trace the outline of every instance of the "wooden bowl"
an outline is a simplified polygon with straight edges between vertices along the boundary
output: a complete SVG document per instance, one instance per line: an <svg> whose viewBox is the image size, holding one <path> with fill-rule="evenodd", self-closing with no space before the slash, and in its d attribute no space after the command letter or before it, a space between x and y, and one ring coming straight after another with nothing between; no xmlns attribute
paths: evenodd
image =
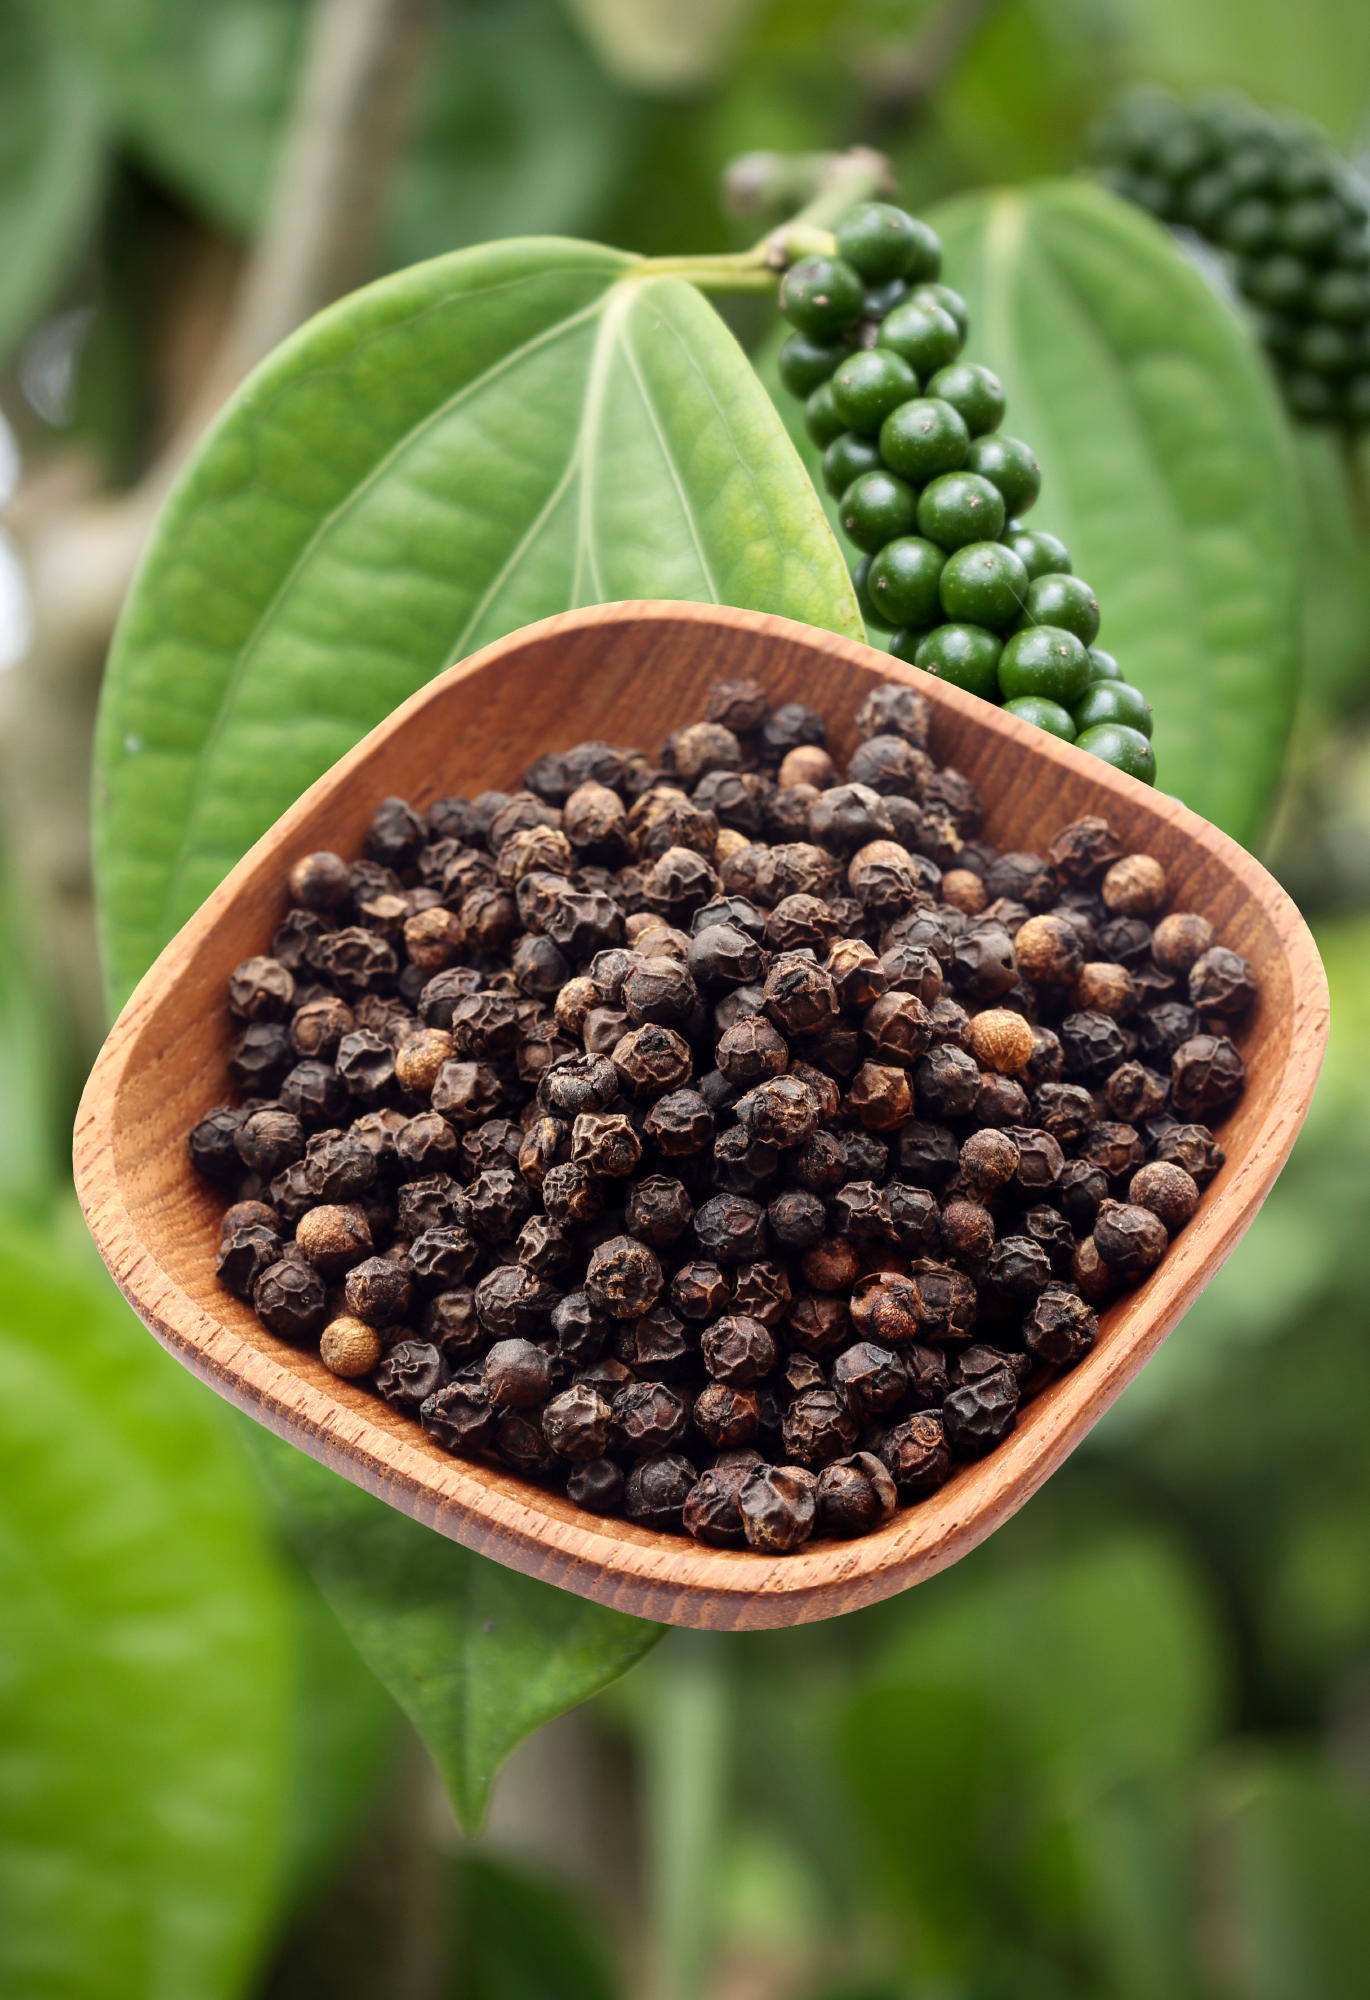
<svg viewBox="0 0 1370 2000"><path fill-rule="evenodd" d="M1188 810L1031 726L871 649L780 618L690 603L642 602L567 613L513 634L440 675L340 761L261 839L162 954L127 1004L97 1062L82 1099L75 1136L76 1183L90 1228L121 1289L158 1339L219 1393L318 1459L444 1534L515 1568L644 1618L722 1629L764 1628L824 1618L884 1598L957 1560L1022 1505L1119 1395L1231 1252L1275 1180L1305 1115L1325 1045L1328 993L1314 943L1290 899L1246 851ZM1249 1088L1220 1132L1227 1159L1192 1221L1148 1282L1104 1313L1093 1353L1031 1403L1004 1444L864 1540L814 1542L788 1558L718 1551L589 1513L512 1475L444 1455L413 1422L270 1333L214 1276L220 1204L189 1166L185 1137L196 1119L229 1094L225 1064L232 1027L223 996L231 968L266 945L286 906L285 875L297 857L321 847L358 855L375 802L396 793L423 807L441 795L514 787L537 754L593 737L654 748L671 728L700 715L712 680L755 676L778 701L800 697L825 714L839 761L854 748L853 712L870 686L893 677L918 686L933 706L933 753L972 779L986 803L985 834L1001 848L1043 851L1063 824L1089 811L1107 817L1129 849L1153 853L1169 871L1173 907L1198 911L1257 969L1258 1009L1241 1035Z"/></svg>

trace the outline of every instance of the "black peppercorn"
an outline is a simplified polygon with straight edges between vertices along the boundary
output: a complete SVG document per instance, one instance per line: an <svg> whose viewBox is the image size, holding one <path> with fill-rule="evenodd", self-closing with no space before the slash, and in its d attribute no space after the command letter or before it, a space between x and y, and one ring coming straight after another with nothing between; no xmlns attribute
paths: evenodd
<svg viewBox="0 0 1370 2000"><path fill-rule="evenodd" d="M623 1036L612 1052L611 1065L623 1089L634 1099L649 1102L687 1084L692 1074L692 1059L688 1043L673 1029L648 1023Z"/></svg>
<svg viewBox="0 0 1370 2000"><path fill-rule="evenodd" d="M642 1144L630 1119L622 1114L583 1113L575 1119L571 1134L571 1156L573 1161L595 1174L610 1178L621 1178L631 1173L642 1158Z"/></svg>
<svg viewBox="0 0 1370 2000"><path fill-rule="evenodd" d="M680 1180L667 1176L655 1175L630 1184L627 1192L626 1219L629 1233L658 1249L670 1248L688 1228L693 1215L693 1206Z"/></svg>
<svg viewBox="0 0 1370 2000"><path fill-rule="evenodd" d="M950 1390L942 1407L942 1421L947 1441L954 1452L967 1457L980 1456L998 1444L1015 1427L1020 1387L1008 1371L999 1371Z"/></svg>
<svg viewBox="0 0 1370 2000"><path fill-rule="evenodd" d="M937 1119L967 1116L973 1111L980 1092L981 1073L972 1056L951 1044L933 1045L918 1061L913 1072L915 1098L919 1107Z"/></svg>
<svg viewBox="0 0 1370 2000"><path fill-rule="evenodd" d="M900 1492L913 1497L921 1496L944 1483L950 1472L951 1452L946 1439L940 1412L926 1410L906 1419L886 1433L880 1448L880 1455Z"/></svg>
<svg viewBox="0 0 1370 2000"><path fill-rule="evenodd" d="M1232 1042L1225 1037L1199 1033L1177 1047L1171 1057L1171 1100L1177 1114L1183 1119L1191 1119L1201 1114L1224 1108L1241 1095L1245 1087L1245 1072L1242 1057Z"/></svg>
<svg viewBox="0 0 1370 2000"><path fill-rule="evenodd" d="M712 1320L725 1311L731 1295L731 1288L726 1277L716 1264L702 1260L691 1260L679 1268L671 1282L670 1295L672 1306L685 1318L692 1321Z"/></svg>
<svg viewBox="0 0 1370 2000"><path fill-rule="evenodd" d="M336 1130L327 1130L313 1135L307 1140L302 1175L317 1202L346 1203L362 1197L375 1183L377 1172L375 1156L360 1140Z"/></svg>
<svg viewBox="0 0 1370 2000"><path fill-rule="evenodd" d="M475 1289L476 1310L482 1329L495 1338L520 1337L531 1340L546 1339L558 1294L548 1283L519 1264L500 1264L481 1278Z"/></svg>
<svg viewBox="0 0 1370 2000"><path fill-rule="evenodd" d="M597 1460L603 1457L608 1440L612 1415L610 1404L590 1383L576 1383L547 1402L541 1418L543 1435L550 1448L560 1456L575 1461Z"/></svg>
<svg viewBox="0 0 1370 2000"><path fill-rule="evenodd" d="M427 1301L419 1327L426 1340L440 1348L450 1363L461 1363L470 1359L485 1339L478 1317L473 1289L462 1287L438 1294Z"/></svg>
<svg viewBox="0 0 1370 2000"><path fill-rule="evenodd" d="M623 1503L624 1477L622 1471L612 1459L603 1457L575 1465L568 1479L566 1490L569 1498L584 1510L601 1514L613 1513Z"/></svg>
<svg viewBox="0 0 1370 2000"><path fill-rule="evenodd" d="M1085 1301L1065 1286L1051 1284L1042 1291L1022 1325L1024 1344L1038 1360L1057 1367L1073 1366L1091 1349L1097 1334L1097 1318Z"/></svg>
<svg viewBox="0 0 1370 2000"><path fill-rule="evenodd" d="M554 1062L543 1074L538 1086L538 1102L542 1108L569 1122L583 1114L602 1111L619 1094L619 1078L613 1062L601 1055L584 1054Z"/></svg>
<svg viewBox="0 0 1370 2000"><path fill-rule="evenodd" d="M1093 1239L1099 1255L1112 1272L1135 1282L1148 1273L1163 1257L1168 1244L1168 1235L1164 1223L1147 1208L1105 1199L1100 1207L1093 1226Z"/></svg>
<svg viewBox="0 0 1370 2000"><path fill-rule="evenodd" d="M286 1340L298 1342L320 1331L327 1317L327 1299L323 1278L304 1260L283 1258L262 1271L255 1280L252 1292L252 1304L259 1317L271 1332Z"/></svg>
<svg viewBox="0 0 1370 2000"><path fill-rule="evenodd" d="M293 1054L287 1033L278 1023L256 1021L243 1030L231 1043L228 1054L228 1070L233 1080L247 1092L262 1095L269 1093L293 1064Z"/></svg>
<svg viewBox="0 0 1370 2000"><path fill-rule="evenodd" d="M655 1304L663 1285L661 1267L653 1251L646 1245L627 1235L618 1235L596 1246L590 1258L584 1287L593 1304L618 1318L635 1318L646 1312Z"/></svg>
<svg viewBox="0 0 1370 2000"><path fill-rule="evenodd" d="M1062 1168L1054 1192L1064 1216L1077 1232L1087 1233L1091 1231L1100 1205L1108 1194L1108 1180L1099 1168L1082 1161L1070 1161Z"/></svg>
<svg viewBox="0 0 1370 2000"><path fill-rule="evenodd" d="M544 1174L540 1193L548 1217L562 1226L583 1227L595 1221L601 1215L604 1205L603 1184L599 1177L582 1165L569 1161L550 1167Z"/></svg>
<svg viewBox="0 0 1370 2000"><path fill-rule="evenodd" d="M251 1299L258 1278L281 1260L283 1246L277 1230L255 1223L248 1223L226 1233L221 1240L216 1256L215 1269L220 1281L240 1298Z"/></svg>
<svg viewBox="0 0 1370 2000"><path fill-rule="evenodd" d="M394 1407L415 1414L442 1390L448 1379L448 1367L440 1350L434 1345L413 1339L399 1341L389 1348L375 1369L374 1379L377 1392Z"/></svg>
<svg viewBox="0 0 1370 2000"><path fill-rule="evenodd" d="M678 1454L664 1452L642 1458L628 1476L623 1493L623 1509L628 1518L638 1525L662 1532L676 1531L681 1528L683 1508L697 1478L696 1470L689 1460Z"/></svg>

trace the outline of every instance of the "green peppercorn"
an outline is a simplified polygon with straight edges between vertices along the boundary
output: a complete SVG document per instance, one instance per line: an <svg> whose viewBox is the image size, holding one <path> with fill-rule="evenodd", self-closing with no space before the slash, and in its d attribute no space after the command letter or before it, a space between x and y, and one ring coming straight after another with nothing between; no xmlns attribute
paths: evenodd
<svg viewBox="0 0 1370 2000"><path fill-rule="evenodd" d="M1070 574L1072 567L1071 557L1064 543L1046 531L1024 529L1017 521L1010 521L1005 528L1003 539L1023 564L1031 581L1046 574Z"/></svg>
<svg viewBox="0 0 1370 2000"><path fill-rule="evenodd" d="M895 352L924 380L954 362L962 347L962 334L955 320L940 306L929 301L920 303L906 300L884 319L877 337L877 348Z"/></svg>
<svg viewBox="0 0 1370 2000"><path fill-rule="evenodd" d="M849 431L834 439L826 448L823 458L823 478L828 492L838 499L862 473L878 470L882 462L880 450L873 441Z"/></svg>
<svg viewBox="0 0 1370 2000"><path fill-rule="evenodd" d="M881 425L879 443L882 460L892 470L919 485L964 466L970 440L966 425L957 411L949 403L931 398L915 398L900 405Z"/></svg>
<svg viewBox="0 0 1370 2000"><path fill-rule="evenodd" d="M1040 467L1030 447L1021 441L997 432L975 438L970 445L966 462L967 469L989 479L1003 495L1008 516L1017 516L1029 510L1039 495L1041 483Z"/></svg>
<svg viewBox="0 0 1370 2000"><path fill-rule="evenodd" d="M1032 581L1028 592L1026 607L1017 629L1025 629L1032 624L1055 627L1074 633L1084 648L1092 644L1098 632L1100 620L1097 600L1087 583L1073 575L1048 574Z"/></svg>
<svg viewBox="0 0 1370 2000"><path fill-rule="evenodd" d="M853 543L873 554L890 541L913 531L918 513L917 497L912 487L889 471L879 470L860 475L841 497L840 508L842 524Z"/></svg>
<svg viewBox="0 0 1370 2000"><path fill-rule="evenodd" d="M1088 650L1090 665L1090 683L1123 681L1124 677L1121 667L1113 656L1097 646L1091 646Z"/></svg>
<svg viewBox="0 0 1370 2000"><path fill-rule="evenodd" d="M1006 712L1037 726L1066 742L1074 742L1076 738L1076 726L1070 713L1058 703L1040 696L1022 696L1004 703Z"/></svg>
<svg viewBox="0 0 1370 2000"><path fill-rule="evenodd" d="M951 287L941 283L930 282L916 285L909 295L909 303L922 305L929 304L938 306L949 315L958 327L963 341L968 336L970 324L969 309L963 297Z"/></svg>
<svg viewBox="0 0 1370 2000"><path fill-rule="evenodd" d="M782 383L791 394L802 400L829 379L850 351L845 343L813 340L804 334L796 332L788 338L782 347L778 359L778 370Z"/></svg>
<svg viewBox="0 0 1370 2000"><path fill-rule="evenodd" d="M1150 740L1154 721L1152 707L1137 688L1120 679L1092 682L1073 706L1072 713L1077 734L1104 724L1119 723L1135 729Z"/></svg>
<svg viewBox="0 0 1370 2000"><path fill-rule="evenodd" d="M1105 723L1081 732L1076 739L1077 746L1127 774L1153 786L1157 777L1154 753L1146 737L1136 730L1118 723Z"/></svg>
<svg viewBox="0 0 1370 2000"><path fill-rule="evenodd" d="M865 555L854 566L851 571L853 588L864 621L868 626L872 624L884 626L889 622L887 612L871 598L869 587L869 573L875 556Z"/></svg>
<svg viewBox="0 0 1370 2000"><path fill-rule="evenodd" d="M837 410L833 397L831 381L823 383L809 395L805 405L805 427L814 443L823 450L848 428Z"/></svg>
<svg viewBox="0 0 1370 2000"><path fill-rule="evenodd" d="M1247 260L1238 268L1242 290L1259 303L1280 311L1295 310L1306 304L1309 291L1308 267L1296 257L1285 253L1277 253L1268 257Z"/></svg>
<svg viewBox="0 0 1370 2000"><path fill-rule="evenodd" d="M898 279L920 282L937 279L941 269L942 244L935 232L926 224L895 205L870 201L851 209L835 231L840 256L871 286Z"/></svg>
<svg viewBox="0 0 1370 2000"><path fill-rule="evenodd" d="M856 321L863 309L864 288L857 272L841 259L816 256L803 259L786 273L780 288L780 309L790 323L813 340L830 340Z"/></svg>
<svg viewBox="0 0 1370 2000"><path fill-rule="evenodd" d="M911 665L917 664L917 652L920 645L929 635L932 628L921 626L910 626L901 628L894 632L889 641L889 650L892 656L901 659Z"/></svg>
<svg viewBox="0 0 1370 2000"><path fill-rule="evenodd" d="M971 543L996 539L1004 526L1005 510L1002 495L989 481L973 473L957 472L936 477L923 491L917 502L918 532L951 552Z"/></svg>
<svg viewBox="0 0 1370 2000"><path fill-rule="evenodd" d="M1013 551L1000 542L984 541L961 546L947 561L940 575L940 602L946 618L954 622L1005 631L1020 614L1028 598L1030 585L1026 570Z"/></svg>
<svg viewBox="0 0 1370 2000"><path fill-rule="evenodd" d="M930 627L940 619L938 584L948 560L943 550L931 541L914 536L903 536L888 543L872 559L866 585L872 600L879 608L879 618L886 626Z"/></svg>
<svg viewBox="0 0 1370 2000"><path fill-rule="evenodd" d="M1036 694L1070 708L1088 686L1089 664L1086 648L1075 634L1063 629L1042 625L1015 632L1005 644L998 666L998 684L1005 701Z"/></svg>
<svg viewBox="0 0 1370 2000"><path fill-rule="evenodd" d="M978 364L959 362L941 370L927 383L927 393L950 403L960 412L972 438L996 430L1002 422L1007 400L999 379L989 369Z"/></svg>
<svg viewBox="0 0 1370 2000"><path fill-rule="evenodd" d="M993 632L976 626L946 623L931 630L915 649L914 662L918 667L968 692L990 701L997 700L999 691L997 675L1002 649L1001 642Z"/></svg>
<svg viewBox="0 0 1370 2000"><path fill-rule="evenodd" d="M917 395L919 383L914 371L899 354L880 348L859 351L840 365L831 382L834 405L848 428L861 436L875 436L886 418L901 404Z"/></svg>

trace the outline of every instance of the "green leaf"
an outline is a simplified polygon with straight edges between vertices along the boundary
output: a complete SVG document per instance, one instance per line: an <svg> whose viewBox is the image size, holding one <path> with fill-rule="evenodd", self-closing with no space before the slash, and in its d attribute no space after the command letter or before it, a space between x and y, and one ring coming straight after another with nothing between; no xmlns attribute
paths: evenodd
<svg viewBox="0 0 1370 2000"><path fill-rule="evenodd" d="M945 244L945 278L969 300L973 320L967 355L997 370L1008 394L1005 430L1030 442L1043 466L1042 496L1030 520L1063 536L1104 613L1100 639L1155 705L1159 784L1238 838L1251 843L1265 815L1280 768L1296 691L1302 521L1292 444L1268 374L1249 332L1160 229L1136 209L1083 182L1048 182L1024 190L970 195L929 214Z"/></svg>
<svg viewBox="0 0 1370 2000"><path fill-rule="evenodd" d="M0 359L36 319L72 264L99 199L103 173L103 131L93 92L75 59L57 43L39 0L4 0L0 7Z"/></svg>
<svg viewBox="0 0 1370 2000"><path fill-rule="evenodd" d="M255 225L266 195L280 126L289 97L307 11L279 0L52 0L52 9L96 81L109 108L147 163L226 226L247 232Z"/></svg>
<svg viewBox="0 0 1370 2000"><path fill-rule="evenodd" d="M145 1335L102 1272L84 1272L76 1235L22 1238L7 1226L0 1235L0 1799L0 1991L49 2000L231 2000L242 1992L275 1909L291 1691L289 1611L250 1482L214 1405Z"/></svg>
<svg viewBox="0 0 1370 2000"><path fill-rule="evenodd" d="M569 606L637 597L673 597L754 607L861 636L847 571L792 447L739 347L702 296L681 280L634 277L634 261L612 250L550 239L518 241L455 254L376 284L317 318L252 376L219 420L170 498L122 618L104 685L97 748L95 835L105 966L117 1000L251 843L301 791L392 709L444 667L504 633Z"/></svg>
<svg viewBox="0 0 1370 2000"><path fill-rule="evenodd" d="M530 1732L617 1679L660 1639L665 1628L596 1605L477 1556L390 1507L253 1425L244 1432L287 1530L355 1646L420 1731L442 1773L461 1823L470 1833L478 1830L500 1762Z"/></svg>
<svg viewBox="0 0 1370 2000"><path fill-rule="evenodd" d="M1294 431L1307 523L1307 547L1303 601L1304 695L1320 711L1339 714L1362 699L1370 677L1370 532L1358 526L1350 505L1346 464L1336 439L1326 431L1298 425ZM1370 456L1360 446L1361 480L1370 477Z"/></svg>

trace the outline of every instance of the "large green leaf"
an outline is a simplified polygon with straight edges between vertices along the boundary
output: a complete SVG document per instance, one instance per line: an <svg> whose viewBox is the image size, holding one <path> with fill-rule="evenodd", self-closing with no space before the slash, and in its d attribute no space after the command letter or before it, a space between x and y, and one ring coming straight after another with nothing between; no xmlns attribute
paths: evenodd
<svg viewBox="0 0 1370 2000"><path fill-rule="evenodd" d="M666 1628L607 1609L494 1564L399 1513L263 1430L245 1426L247 1439L290 1535L360 1654L418 1728L441 1770L461 1822L471 1832L478 1830L498 1766L517 1743L539 1726L614 1681L657 1642Z"/></svg>
<svg viewBox="0 0 1370 2000"><path fill-rule="evenodd" d="M289 1610L249 1478L205 1395L148 1340L102 1273L83 1273L76 1237L21 1238L7 1228L0 1238L0 1991L33 2000L231 2000L240 1993L275 1908L291 1708Z"/></svg>
<svg viewBox="0 0 1370 2000"><path fill-rule="evenodd" d="M1358 523L1351 505L1346 463L1337 439L1327 431L1301 426L1294 431L1308 529L1303 614L1304 694L1314 710L1323 714L1343 712L1361 701L1370 678L1370 529ZM1362 444L1360 477L1364 480L1370 459Z"/></svg>
<svg viewBox="0 0 1370 2000"><path fill-rule="evenodd" d="M100 194L103 160L102 130L93 93L76 61L56 41L39 0L0 0L0 359L39 314L76 255Z"/></svg>
<svg viewBox="0 0 1370 2000"><path fill-rule="evenodd" d="M120 625L104 689L97 744L96 854L109 985L121 999L161 946L285 806L377 722L444 666L508 631L569 606L644 596L689 598L773 611L860 636L861 624L841 557L793 449L740 349L701 295L677 279L635 278L633 259L600 247L544 238L461 252L375 284L316 319L251 377L210 433L168 504Z"/></svg>
<svg viewBox="0 0 1370 2000"><path fill-rule="evenodd" d="M930 212L945 244L945 275L969 300L973 320L967 354L997 369L1008 393L1006 430L1031 442L1043 467L1043 494L1031 519L1063 536L1103 607L1101 640L1154 703L1160 785L1242 840L1254 839L1277 780L1296 688L1302 523L1290 436L1262 360L1248 331L1157 226L1133 207L1081 182L1047 182L1028 189L972 195Z"/></svg>

